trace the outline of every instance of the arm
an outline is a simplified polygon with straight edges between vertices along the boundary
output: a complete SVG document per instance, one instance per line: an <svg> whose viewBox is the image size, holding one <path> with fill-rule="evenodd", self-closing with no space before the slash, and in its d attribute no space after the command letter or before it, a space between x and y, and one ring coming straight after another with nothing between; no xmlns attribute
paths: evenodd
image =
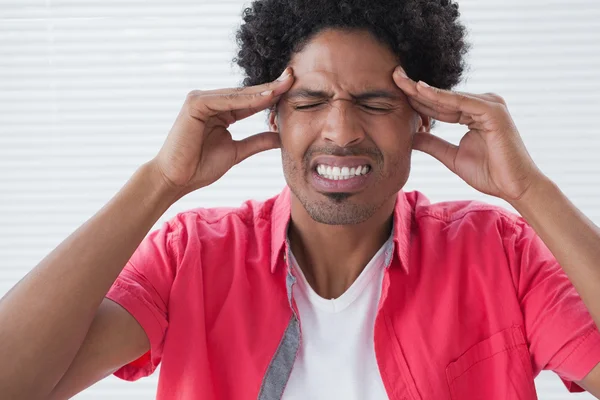
<svg viewBox="0 0 600 400"><path fill-rule="evenodd" d="M520 199L511 202L512 206L524 217L552 253L567 275L588 309L596 325L600 327L600 258L600 230L568 200L556 185L547 178L541 177L539 181L535 181ZM600 399L600 365L598 365L578 384Z"/></svg>
<svg viewBox="0 0 600 400"><path fill-rule="evenodd" d="M0 301L0 359L12 361L0 363L0 392L8 398L39 398L49 393L61 378L73 360L84 340L103 298L131 255L149 230L174 200L173 195L157 176L152 164L146 164L140 168L110 202L48 255ZM145 337L135 333L136 327L130 323L125 325L131 329L123 334L138 341L131 346L137 350L146 348Z"/></svg>
<svg viewBox="0 0 600 400"><path fill-rule="evenodd" d="M420 132L414 135L413 148L433 156L475 189L483 193L503 199L512 205L535 231L560 265L583 301L597 327L600 326L600 230L573 205L559 189L537 167L528 153L503 98L494 94L477 94L449 91L433 88L422 82L413 82L399 66L394 73L394 79L399 88L405 93L411 106L424 118L433 118L445 122L466 125L469 129L457 146L439 137L426 132ZM579 384L600 399L600 365L596 366Z"/></svg>
<svg viewBox="0 0 600 400"><path fill-rule="evenodd" d="M137 359L149 350L150 346L146 334L135 318L119 305L110 300L105 298L98 309L88 332L76 356L59 382L46 399L51 400L63 400L71 397L100 380L112 374L122 366Z"/></svg>
<svg viewBox="0 0 600 400"><path fill-rule="evenodd" d="M19 399L58 399L76 393L147 351L150 345L139 324L122 308L104 297L146 234L168 207L184 195L216 181L233 166L257 153L280 146L277 132L263 132L235 142L227 129L231 124L274 105L293 83L290 70L277 81L242 89L224 89L204 92L194 91L189 94L162 148L153 160L143 165L109 203L61 244L0 300L0 360L0 391L2 398Z"/></svg>

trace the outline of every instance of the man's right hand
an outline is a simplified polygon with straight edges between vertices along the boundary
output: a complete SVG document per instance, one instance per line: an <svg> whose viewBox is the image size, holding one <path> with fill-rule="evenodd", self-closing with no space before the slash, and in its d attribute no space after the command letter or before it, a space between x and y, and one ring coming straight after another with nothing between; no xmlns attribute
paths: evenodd
<svg viewBox="0 0 600 400"><path fill-rule="evenodd" d="M234 142L227 128L233 123L276 104L281 95L291 88L293 80L290 70L287 79L253 87L190 93L165 143L155 158L140 167L117 194L100 210L49 254L0 300L0 358L11 362L0 363L0 398L15 399L59 399L68 398L142 355L150 348L149 340L142 327L132 315L122 307L105 298L107 293L147 233L171 204L173 199L216 181L233 166L253 154L280 146L278 134L273 132L262 133ZM165 181L169 188L169 198L164 198Z"/></svg>
<svg viewBox="0 0 600 400"><path fill-rule="evenodd" d="M288 67L278 80L261 85L244 88L224 89L208 91L194 91L190 92L162 148L152 161L168 185L182 196L195 190L209 185L219 179L232 167L250 156L263 151L280 147L279 135L275 132L263 132L238 141L233 140L228 128L232 124L276 104L282 94L289 90L293 82L292 71Z"/></svg>

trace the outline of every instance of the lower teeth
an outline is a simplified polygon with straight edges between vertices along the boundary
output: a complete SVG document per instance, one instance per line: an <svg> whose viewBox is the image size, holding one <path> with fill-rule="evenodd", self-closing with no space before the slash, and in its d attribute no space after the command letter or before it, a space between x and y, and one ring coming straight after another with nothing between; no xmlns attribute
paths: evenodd
<svg viewBox="0 0 600 400"><path fill-rule="evenodd" d="M340 176L336 177L331 175L325 175L319 174L320 176L330 180L345 180L350 179L356 177L362 176L362 173L361 175L345 176Z"/></svg>

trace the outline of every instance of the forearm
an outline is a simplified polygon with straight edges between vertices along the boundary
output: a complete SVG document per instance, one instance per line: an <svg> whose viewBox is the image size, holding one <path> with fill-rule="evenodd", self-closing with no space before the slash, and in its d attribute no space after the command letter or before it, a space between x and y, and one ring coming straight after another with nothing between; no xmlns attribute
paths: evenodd
<svg viewBox="0 0 600 400"><path fill-rule="evenodd" d="M83 341L97 309L111 286L139 244L158 219L177 198L156 176L152 163L147 163L140 168L110 202L66 239L0 300L0 359L4 360L0 365L0 392L12 399L8 393L18 394L22 390L31 390L34 385L37 393L48 393L59 380L74 358Z"/></svg>
<svg viewBox="0 0 600 400"><path fill-rule="evenodd" d="M522 199L511 203L532 227L549 249L560 264L584 302L596 324L600 328L600 229L572 204L556 185L547 178L542 178L531 187Z"/></svg>

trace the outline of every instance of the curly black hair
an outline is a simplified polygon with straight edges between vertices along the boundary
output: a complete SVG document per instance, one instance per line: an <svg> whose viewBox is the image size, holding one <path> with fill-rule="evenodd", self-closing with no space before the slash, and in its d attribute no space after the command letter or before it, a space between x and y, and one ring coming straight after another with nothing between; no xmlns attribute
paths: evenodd
<svg viewBox="0 0 600 400"><path fill-rule="evenodd" d="M367 30L392 50L407 73L413 80L422 80L438 88L449 89L459 83L465 67L464 57L469 47L465 39L465 28L460 22L458 5L451 0L255 0L243 13L243 22L236 35L239 51L234 61L245 71L244 86L258 85L276 79L284 70L294 53L298 52L318 33L326 28Z"/></svg>

